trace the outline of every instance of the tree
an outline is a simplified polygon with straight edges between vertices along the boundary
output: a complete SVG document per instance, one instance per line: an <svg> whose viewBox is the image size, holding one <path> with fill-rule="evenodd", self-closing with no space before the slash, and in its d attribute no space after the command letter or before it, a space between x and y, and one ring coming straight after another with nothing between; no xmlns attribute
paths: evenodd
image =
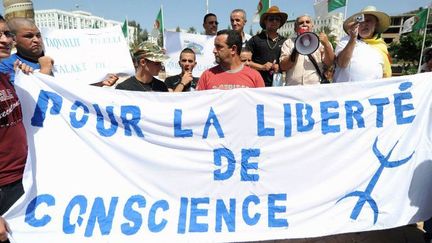
<svg viewBox="0 0 432 243"><path fill-rule="evenodd" d="M180 27L178 25L176 28L176 32L180 32Z"/></svg>
<svg viewBox="0 0 432 243"><path fill-rule="evenodd" d="M192 26L191 28L190 26L187 32L188 33L196 34L197 32L195 28L195 27Z"/></svg>
<svg viewBox="0 0 432 243"><path fill-rule="evenodd" d="M130 48L133 49L134 49L142 42L148 40L148 33L146 29L142 30L140 24L133 20L129 21L128 22L128 26L130 26L135 27L136 31L135 31L133 39L133 43L130 44Z"/></svg>
<svg viewBox="0 0 432 243"><path fill-rule="evenodd" d="M141 37L143 41L147 41L148 39L148 34L149 36L147 29L144 29L141 33Z"/></svg>
<svg viewBox="0 0 432 243"><path fill-rule="evenodd" d="M336 42L336 35L333 34L333 29L331 27L327 26L322 26L319 30L319 32L322 32L326 34L330 43L332 44L333 48L334 50L335 48L337 43Z"/></svg>
<svg viewBox="0 0 432 243"><path fill-rule="evenodd" d="M417 72L422 45L423 35L418 32L410 32L412 33L402 35L399 42L394 42L390 44L389 48L389 52L393 60L393 63L397 64L402 67L402 74L413 74ZM426 35L425 46L426 48L432 44L432 35Z"/></svg>

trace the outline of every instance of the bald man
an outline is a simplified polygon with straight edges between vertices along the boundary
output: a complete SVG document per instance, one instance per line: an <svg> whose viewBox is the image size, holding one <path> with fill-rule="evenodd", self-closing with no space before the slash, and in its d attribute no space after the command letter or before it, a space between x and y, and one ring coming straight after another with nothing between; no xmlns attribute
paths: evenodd
<svg viewBox="0 0 432 243"><path fill-rule="evenodd" d="M13 84L14 80L15 72L13 66L14 63L17 59L26 64L34 69L40 69L40 64L39 66L38 59L43 56L44 56L43 43L40 31L39 30L32 19L22 18L14 18L9 21L8 24L11 31L15 36L15 45L17 52L9 57L1 61L0 66L0 72L10 74L10 80Z"/></svg>

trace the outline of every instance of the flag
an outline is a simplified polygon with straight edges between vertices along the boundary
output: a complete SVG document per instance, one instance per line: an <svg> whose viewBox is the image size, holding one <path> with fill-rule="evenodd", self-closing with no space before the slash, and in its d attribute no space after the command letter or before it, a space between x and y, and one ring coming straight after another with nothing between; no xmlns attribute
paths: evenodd
<svg viewBox="0 0 432 243"><path fill-rule="evenodd" d="M401 34L407 33L412 31L412 29L416 21L416 16L413 16L404 21L402 28Z"/></svg>
<svg viewBox="0 0 432 243"><path fill-rule="evenodd" d="M327 0L316 0L314 4L315 18L325 18L328 14L328 4Z"/></svg>
<svg viewBox="0 0 432 243"><path fill-rule="evenodd" d="M338 8L343 7L346 5L346 0L316 0L314 4L315 16L316 18L321 17L319 18L324 18L328 16L328 13Z"/></svg>
<svg viewBox="0 0 432 243"><path fill-rule="evenodd" d="M334 10L345 6L346 4L346 0L328 0L328 12L330 12Z"/></svg>
<svg viewBox="0 0 432 243"><path fill-rule="evenodd" d="M421 29L425 29L427 24L428 12L428 8L422 10L416 14L416 20L417 20L413 27L413 31L416 31Z"/></svg>
<svg viewBox="0 0 432 243"><path fill-rule="evenodd" d="M128 25L127 20L125 20L122 26L122 31L125 38L129 37L128 36Z"/></svg>
<svg viewBox="0 0 432 243"><path fill-rule="evenodd" d="M257 6L257 10L254 17L253 22L255 23L259 23L261 15L265 13L269 8L270 2L270 0L260 0Z"/></svg>
<svg viewBox="0 0 432 243"><path fill-rule="evenodd" d="M427 20L428 8L424 9L423 9L416 14L416 15L411 17L404 21L402 28L401 34L406 33L413 31L417 31L421 29L425 29L426 28Z"/></svg>
<svg viewBox="0 0 432 243"><path fill-rule="evenodd" d="M157 15L156 19L154 23L154 29L158 30L159 31L159 35L162 35L163 37L164 26L163 19L163 15L162 8L161 6L160 10Z"/></svg>

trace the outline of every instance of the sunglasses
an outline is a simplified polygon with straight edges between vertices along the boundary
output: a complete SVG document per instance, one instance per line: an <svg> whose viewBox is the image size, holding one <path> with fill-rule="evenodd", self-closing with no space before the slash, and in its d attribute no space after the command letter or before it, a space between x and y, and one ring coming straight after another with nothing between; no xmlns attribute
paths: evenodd
<svg viewBox="0 0 432 243"><path fill-rule="evenodd" d="M208 24L213 25L213 24L218 25L219 24L218 21L209 21Z"/></svg>
<svg viewBox="0 0 432 243"><path fill-rule="evenodd" d="M3 35L4 36L7 38L13 38L15 35L10 31L0 31L0 39Z"/></svg>
<svg viewBox="0 0 432 243"><path fill-rule="evenodd" d="M279 21L280 23L281 19L281 18L277 16L270 16L266 19L269 21Z"/></svg>

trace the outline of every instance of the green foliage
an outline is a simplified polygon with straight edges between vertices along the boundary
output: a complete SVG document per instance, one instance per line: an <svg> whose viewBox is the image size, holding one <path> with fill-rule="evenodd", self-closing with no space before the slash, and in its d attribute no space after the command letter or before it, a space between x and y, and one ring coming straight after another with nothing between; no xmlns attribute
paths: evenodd
<svg viewBox="0 0 432 243"><path fill-rule="evenodd" d="M134 34L133 41L134 39L133 43L130 44L130 48L133 50L136 47L142 42L148 40L148 33L146 29L142 30L140 24L133 20L130 21L128 21L128 25L136 28L136 32Z"/></svg>
<svg viewBox="0 0 432 243"><path fill-rule="evenodd" d="M197 32L195 28L196 27L189 27L189 28L187 32L188 33L196 34Z"/></svg>
<svg viewBox="0 0 432 243"><path fill-rule="evenodd" d="M318 32L320 33L322 32L326 34L330 43L331 43L334 50L336 47L336 35L333 34L333 29L328 26L322 26L319 30Z"/></svg>
<svg viewBox="0 0 432 243"><path fill-rule="evenodd" d="M423 38L423 34L416 31L406 34L402 35L399 42L392 42L389 46L388 50L392 58L393 64L395 64L402 68L402 75L408 75L417 73L419 62L422 46ZM432 42L432 35L427 33L425 41L425 48L431 46Z"/></svg>

